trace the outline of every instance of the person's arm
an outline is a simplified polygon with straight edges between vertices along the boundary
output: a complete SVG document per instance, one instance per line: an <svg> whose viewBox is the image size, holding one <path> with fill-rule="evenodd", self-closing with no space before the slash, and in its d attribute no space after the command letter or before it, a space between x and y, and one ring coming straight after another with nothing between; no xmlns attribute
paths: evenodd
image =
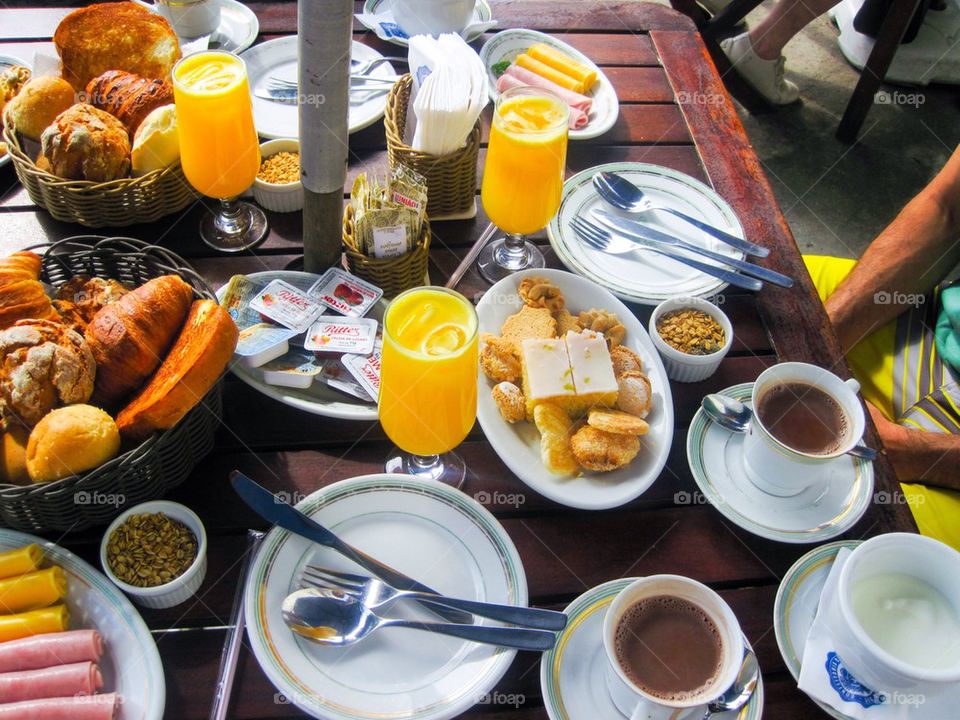
<svg viewBox="0 0 960 720"><path fill-rule="evenodd" d="M867 405L881 438L886 453L893 465L898 478L905 482L916 481L960 491L960 475L956 470L960 462L960 435L931 432L908 428L892 422L884 417L880 411L868 403Z"/></svg>
<svg viewBox="0 0 960 720"><path fill-rule="evenodd" d="M898 315L906 309L902 303L894 302L903 296L921 295L931 290L960 259L960 243L956 242L960 229L960 147L958 147L939 174L908 204L888 227L872 242L855 268L825 303L827 312L845 350L849 350L861 339ZM878 302L878 297L891 302Z"/></svg>

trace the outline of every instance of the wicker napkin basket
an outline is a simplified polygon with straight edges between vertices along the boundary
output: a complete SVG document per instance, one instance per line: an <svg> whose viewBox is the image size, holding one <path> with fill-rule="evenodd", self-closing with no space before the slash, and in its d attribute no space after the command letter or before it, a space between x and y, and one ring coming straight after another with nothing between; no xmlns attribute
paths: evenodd
<svg viewBox="0 0 960 720"><path fill-rule="evenodd" d="M159 497L185 480L198 462L212 450L222 411L222 379L203 398L174 428L156 433L135 447L122 446L119 456L91 471L52 482L27 486L0 485L0 525L28 531L56 530L73 531L108 523L126 507ZM74 237L30 249L43 254L41 280L57 287L77 275L113 278L131 286L138 285L160 275L177 274L193 287L196 298L216 298L206 282L181 258L168 250L128 238L111 238L89 235Z"/></svg>
<svg viewBox="0 0 960 720"><path fill-rule="evenodd" d="M425 217L420 237L415 248L411 251L401 256L393 258L374 258L363 253L355 236L354 215L352 206L348 203L345 208L343 220L343 239L348 266L351 273L368 281L381 288L386 298L392 298L405 290L425 284L431 237L429 222Z"/></svg>
<svg viewBox="0 0 960 720"><path fill-rule="evenodd" d="M451 154L440 156L429 155L415 150L404 143L403 138L409 100L412 84L412 75L406 74L395 83L388 95L384 121L387 141L388 160L391 168L401 164L413 169L425 177L428 185L428 213L435 221L450 216L457 218L474 217L476 210L477 172L481 130L479 118L470 134L464 147Z"/></svg>
<svg viewBox="0 0 960 720"><path fill-rule="evenodd" d="M106 182L78 181L66 180L40 169L27 153L19 135L8 125L3 129L3 138L7 144L17 175L33 203L46 210L57 220L76 223L89 227L117 227L149 222L181 210L198 196L184 176L180 163L136 178L123 178Z"/></svg>

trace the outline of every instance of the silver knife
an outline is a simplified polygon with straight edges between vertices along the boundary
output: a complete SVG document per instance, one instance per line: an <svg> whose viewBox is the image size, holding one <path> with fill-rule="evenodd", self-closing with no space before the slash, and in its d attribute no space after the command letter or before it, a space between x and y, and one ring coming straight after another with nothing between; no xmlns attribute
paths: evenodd
<svg viewBox="0 0 960 720"><path fill-rule="evenodd" d="M684 249L730 266L749 276L786 288L792 287L795 281L788 276L764 267L703 248L684 240L632 220L617 216L595 207L590 212L596 220L608 228L612 229L628 239L643 243L659 243Z"/></svg>

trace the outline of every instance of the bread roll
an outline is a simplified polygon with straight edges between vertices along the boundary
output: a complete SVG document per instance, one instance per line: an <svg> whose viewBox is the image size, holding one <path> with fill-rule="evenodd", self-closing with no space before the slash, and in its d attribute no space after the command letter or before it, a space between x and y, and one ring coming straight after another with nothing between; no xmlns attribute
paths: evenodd
<svg viewBox="0 0 960 720"><path fill-rule="evenodd" d="M126 294L129 290L118 281L106 278L76 276L59 288L53 304L64 325L84 334L89 323L100 309Z"/></svg>
<svg viewBox="0 0 960 720"><path fill-rule="evenodd" d="M122 437L134 440L143 439L155 431L171 428L199 403L224 371L235 349L239 332L228 312L213 300L204 299L194 302L182 331L162 364L146 386L116 417Z"/></svg>
<svg viewBox="0 0 960 720"><path fill-rule="evenodd" d="M132 2L112 3L100 3L77 9L65 16L56 29L53 40L61 60L63 77L78 91L84 89L91 80L108 70L120 70L151 78L166 79L181 54L177 37L167 21L158 14Z"/></svg>
<svg viewBox="0 0 960 720"><path fill-rule="evenodd" d="M30 69L19 65L11 65L0 71L0 115L1 115L7 103L17 95L25 83L30 79L31 73Z"/></svg>
<svg viewBox="0 0 960 720"><path fill-rule="evenodd" d="M38 319L56 319L56 314L46 294L43 286L38 280L41 267L40 255L27 251L12 254L0 260L0 330L13 325L16 321L29 318Z"/></svg>
<svg viewBox="0 0 960 720"><path fill-rule="evenodd" d="M152 171L166 168L178 162L180 157L179 135L174 104L159 107L149 114L140 125L135 133L131 158L132 173L136 178Z"/></svg>
<svg viewBox="0 0 960 720"><path fill-rule="evenodd" d="M76 103L75 91L70 84L58 77L44 76L35 78L27 82L20 91L7 105L4 116L6 122L22 135L34 141L39 141L45 129L63 112Z"/></svg>
<svg viewBox="0 0 960 720"><path fill-rule="evenodd" d="M132 140L142 121L156 108L173 103L173 88L169 79L159 79L151 80L132 73L115 70L110 70L90 81L86 87L86 100L96 107L110 113L125 125Z"/></svg>
<svg viewBox="0 0 960 720"><path fill-rule="evenodd" d="M181 328L193 298L192 288L178 276L170 275L153 279L99 310L87 326L85 337L97 364L97 375L93 403L108 408L115 407L139 389L160 364Z"/></svg>
<svg viewBox="0 0 960 720"><path fill-rule="evenodd" d="M26 451L29 435L29 430L18 424L13 424L0 434L0 483L20 485L27 485L31 482L26 465Z"/></svg>
<svg viewBox="0 0 960 720"><path fill-rule="evenodd" d="M50 162L50 172L65 179L104 182L128 176L130 165L130 142L125 126L110 114L82 102L69 108L58 116L41 134L41 154Z"/></svg>
<svg viewBox="0 0 960 720"><path fill-rule="evenodd" d="M117 455L120 447L120 436L114 420L103 410L86 404L79 404L56 409L47 414L36 426L30 434L27 446L26 459L27 471L32 482L37 483L53 481L74 475L98 467Z"/></svg>

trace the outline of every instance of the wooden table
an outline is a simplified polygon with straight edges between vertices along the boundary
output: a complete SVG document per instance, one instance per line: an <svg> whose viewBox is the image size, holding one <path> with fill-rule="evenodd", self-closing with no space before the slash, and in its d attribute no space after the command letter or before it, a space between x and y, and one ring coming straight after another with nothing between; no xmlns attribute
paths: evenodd
<svg viewBox="0 0 960 720"><path fill-rule="evenodd" d="M669 464L652 488L638 500L614 511L589 513L558 506L533 493L509 472L476 427L461 449L470 467L464 492L496 498L521 493L523 505L490 507L515 542L527 571L532 605L558 608L588 588L613 578L667 572L688 575L717 589L733 607L759 657L765 680L767 717L782 720L819 716L819 711L796 687L775 645L771 611L781 574L808 548L761 540L734 527L708 504L676 504L675 494L696 491L685 456L686 429L703 394L751 379L777 360L804 360L848 374L840 348L805 272L793 238L737 116L690 19L666 7L628 2L542 2L494 2L499 27L529 27L557 34L602 65L621 98L620 116L614 128L598 139L569 144L568 173L609 161L641 161L669 166L711 184L736 210L749 237L773 249L767 264L798 279L791 291L769 287L757 295L726 292L723 306L735 326L735 344L716 375L700 384L672 386L677 422ZM327 420L282 406L229 377L226 384L224 425L216 450L171 497L196 509L210 533L209 572L197 600L164 612L143 611L164 659L168 690L167 717L182 720L207 717L247 528L264 525L231 493L226 474L237 467L277 491L306 494L343 478L378 471L389 446L378 425ZM300 214L272 215L270 239L253 256L213 257L196 235L202 206L149 225L124 228L120 233L162 243L187 256L212 284L219 285L235 273L295 266L300 252ZM33 207L9 166L0 170L0 253L87 231L55 220ZM521 652L497 691L522 696L520 707L478 706L468 717L545 718L539 683L538 657ZM0 52L27 55L47 42L63 9L0 9ZM273 690L246 648L241 656L232 718L283 718L300 716L291 706L275 703ZM433 281L441 284L488 222L482 214L475 220L435 224L430 270ZM360 170L386 166L383 126L378 124L351 136L350 179ZM915 530L905 505L873 506L847 537L856 538L894 530ZM293 2L251 3L261 22L261 40L296 31L296 6ZM100 533L92 531L56 539L93 562ZM898 491L890 464L883 457L876 463L877 490ZM482 293L487 286L471 271L459 287L468 297ZM390 55L397 51L358 28L356 38ZM645 323L650 309L632 308ZM551 265L558 264L541 235ZM866 441L880 446L872 428Z"/></svg>

